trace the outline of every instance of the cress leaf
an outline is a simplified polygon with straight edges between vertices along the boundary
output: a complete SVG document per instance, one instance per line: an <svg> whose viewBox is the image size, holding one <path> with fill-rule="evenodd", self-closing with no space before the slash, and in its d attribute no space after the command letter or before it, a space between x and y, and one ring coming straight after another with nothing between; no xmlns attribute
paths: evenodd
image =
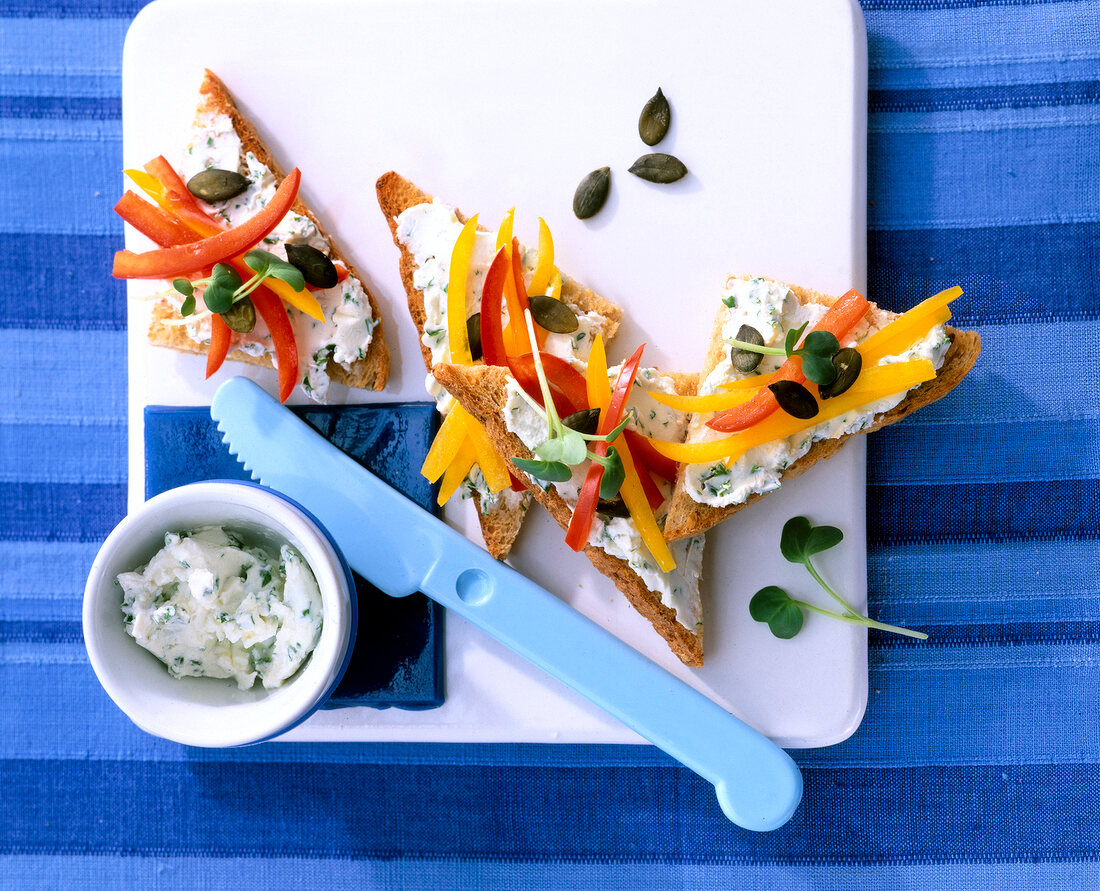
<svg viewBox="0 0 1100 891"><path fill-rule="evenodd" d="M272 253L261 249L252 249L245 254L245 264L256 273L262 275L266 273L270 267L276 264L282 263L279 257Z"/></svg>
<svg viewBox="0 0 1100 891"><path fill-rule="evenodd" d="M565 465L558 462L527 460L528 459L513 458L513 463L517 468L538 479L550 482L564 482L572 478L572 470Z"/></svg>
<svg viewBox="0 0 1100 891"><path fill-rule="evenodd" d="M812 525L809 519L803 516L797 516L792 518L785 523L781 534L780 549L784 558L791 563L805 563L805 545L812 529Z"/></svg>
<svg viewBox="0 0 1100 891"><path fill-rule="evenodd" d="M217 263L213 268L211 278L211 282L229 291L234 291L242 286L242 278L233 267L224 263Z"/></svg>
<svg viewBox="0 0 1100 891"><path fill-rule="evenodd" d="M218 281L213 281L205 290L203 294L204 303L211 312L220 313L228 312L233 304L235 290L223 285Z"/></svg>
<svg viewBox="0 0 1100 891"><path fill-rule="evenodd" d="M588 456L587 446L582 436L576 432L566 428L560 440L562 447L558 460L567 465L574 466L583 462Z"/></svg>
<svg viewBox="0 0 1100 891"><path fill-rule="evenodd" d="M805 354L799 351L802 358L802 369L807 379L821 386L827 386L835 381L837 373L831 359L813 354Z"/></svg>
<svg viewBox="0 0 1100 891"><path fill-rule="evenodd" d="M190 295L185 298L181 306L181 316L185 317L194 313L196 306L196 300L194 296Z"/></svg>
<svg viewBox="0 0 1100 891"><path fill-rule="evenodd" d="M839 342L834 334L826 330L812 331L807 337L800 351L829 359L839 350Z"/></svg>
<svg viewBox="0 0 1100 891"><path fill-rule="evenodd" d="M272 277L283 281L289 285L294 291L299 292L305 289L305 279L303 273L295 267L289 264L279 261L270 266L267 273Z"/></svg>
<svg viewBox="0 0 1100 891"><path fill-rule="evenodd" d="M618 451L613 447L608 450L600 485L599 493L600 499L609 500L614 498L618 495L625 477L625 471Z"/></svg>
<svg viewBox="0 0 1100 891"><path fill-rule="evenodd" d="M793 354L800 338L809 323L805 323L797 329L789 329L786 335L784 348L788 357Z"/></svg>
<svg viewBox="0 0 1100 891"><path fill-rule="evenodd" d="M777 586L768 586L757 592L750 601L749 608L751 617L756 621L767 623L774 636L781 639L789 639L798 634L804 624L804 614L802 608L792 600L786 591Z"/></svg>
<svg viewBox="0 0 1100 891"><path fill-rule="evenodd" d="M606 442L613 442L623 431L635 415L635 410L632 408L623 419L604 439Z"/></svg>
<svg viewBox="0 0 1100 891"><path fill-rule="evenodd" d="M190 297L193 295L194 289L191 281L185 278L177 278L173 280L173 286L176 291L182 294L186 297Z"/></svg>
<svg viewBox="0 0 1100 891"><path fill-rule="evenodd" d="M545 462L559 462L562 460L563 440L557 437L553 437L540 444L534 451L537 458Z"/></svg>
<svg viewBox="0 0 1100 891"><path fill-rule="evenodd" d="M836 546L843 540L843 533L839 528L831 526L817 526L812 528L804 544L804 554L806 558Z"/></svg>

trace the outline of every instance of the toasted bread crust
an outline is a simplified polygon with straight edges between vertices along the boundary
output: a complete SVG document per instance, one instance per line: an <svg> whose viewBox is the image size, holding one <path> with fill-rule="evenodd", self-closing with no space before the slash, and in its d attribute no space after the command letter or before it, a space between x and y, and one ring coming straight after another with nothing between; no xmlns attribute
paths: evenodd
<svg viewBox="0 0 1100 891"><path fill-rule="evenodd" d="M399 268L410 314L418 333L417 341L427 370L432 371L432 352L422 341L426 320L423 293L413 285L413 275L416 269L414 258L397 237L397 217L405 210L420 204L432 202L434 197L392 170L380 177L376 184L378 201L400 255ZM477 498L478 516L487 549L496 559L504 559L509 553L530 502L530 495L526 495L519 508L502 505L488 512L482 512ZM579 312L595 311L610 320L601 334L606 342L613 337L623 316L621 308L597 295L589 289L563 274L562 300ZM462 222L467 219L460 211L455 212Z"/></svg>
<svg viewBox="0 0 1100 891"><path fill-rule="evenodd" d="M786 481L801 475L818 463L831 457L853 436L874 431L899 421L918 409L946 396L966 375L974 365L981 351L980 337L976 332L959 330L948 326L946 330L952 342L936 378L914 389L895 407L879 416L863 430L839 438L822 440L813 443L808 451L781 474L781 480ZM680 465L664 531L666 539L671 541L699 534L719 523L768 494L757 492L740 504L717 507L696 502L686 491L686 465ZM704 379L724 356L726 347L722 340L719 311L700 381ZM795 286L789 285L800 301L832 305L838 298ZM873 321L883 322L893 315L873 305L869 315Z"/></svg>
<svg viewBox="0 0 1100 891"><path fill-rule="evenodd" d="M507 430L503 419L508 373L506 369L492 366L466 367L442 364L432 368L437 380L472 414L484 425L496 449L503 456L518 479L528 479L512 463L513 458L532 459L532 454L516 435ZM638 612L646 618L668 643L671 650L689 667L703 666L702 632L693 632L677 621L675 609L665 606L654 592L650 591L626 562L597 547L586 546L583 551L595 568L610 579ZM552 486L546 492L537 486L529 490L563 529L567 528L573 511ZM681 393L694 393L696 379L695 375L673 375Z"/></svg>
<svg viewBox="0 0 1100 891"><path fill-rule="evenodd" d="M377 322L365 357L346 367L331 361L326 370L333 382L355 388L381 390L387 382L390 368L390 356L385 337L385 324L377 301L364 280L304 201L300 193L291 210L310 219L329 244L331 258L343 264L361 283L368 299L372 316ZM229 116L241 142L240 165L244 166L246 154L251 153L272 172L279 183L285 176L284 170L272 156L260 138L254 125L240 111L224 83L207 69L200 87L199 112L223 113ZM164 321L179 317L175 307L166 300L157 302L149 335L151 343L190 352L206 353L206 346L189 338L183 326L164 326ZM269 354L255 358L233 348L227 358L274 369L274 362Z"/></svg>

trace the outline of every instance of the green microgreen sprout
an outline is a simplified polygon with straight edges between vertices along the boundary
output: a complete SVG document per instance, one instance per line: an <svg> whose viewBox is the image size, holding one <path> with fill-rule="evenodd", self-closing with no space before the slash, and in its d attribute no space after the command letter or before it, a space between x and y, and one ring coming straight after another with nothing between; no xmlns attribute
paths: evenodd
<svg viewBox="0 0 1100 891"><path fill-rule="evenodd" d="M760 354L787 357L799 356L803 361L803 372L808 380L822 386L827 386L835 381L837 373L832 360L841 347L835 335L827 331L812 331L806 337L801 347L797 346L809 322L797 328L788 330L783 347L769 347L735 339L728 339L724 341L737 349Z"/></svg>
<svg viewBox="0 0 1100 891"><path fill-rule="evenodd" d="M588 449L587 442L613 442L627 426L635 413L632 409L616 427L606 435L586 434L565 426L557 412L541 360L539 349L534 349L533 354L534 365L543 399L543 407L520 387L519 393L547 424L548 438L533 451L537 460L512 459L516 467L538 479L550 482L564 482L572 477L572 467L589 460L604 467L600 490L600 498L610 499L616 496L625 478L625 473L620 455L614 447L609 447L606 455L602 456ZM536 343L532 317L528 309L525 316L531 342Z"/></svg>
<svg viewBox="0 0 1100 891"><path fill-rule="evenodd" d="M767 624L775 637L789 640L799 633L804 624L804 611L810 611L836 620L924 640L929 636L925 633L879 622L863 615L851 607L821 576L810 559L815 555L834 547L843 540L842 530L831 526L814 526L808 518L799 516L787 521L782 530L780 546L781 553L787 561L803 565L814 579L844 610L840 613L794 598L783 588L773 585L760 589L750 601L749 610L753 620Z"/></svg>
<svg viewBox="0 0 1100 891"><path fill-rule="evenodd" d="M215 264L210 277L193 281L183 278L173 279L173 288L185 297L181 309L181 316L188 316L195 312L196 305L194 294L195 286L204 286L203 299L208 310L215 313L227 313L234 304L250 294L269 277L285 281L295 292L302 292L306 286L302 271L271 253L260 249L252 249L245 254L244 263L255 273L246 281L242 281L241 276L232 266L224 263Z"/></svg>

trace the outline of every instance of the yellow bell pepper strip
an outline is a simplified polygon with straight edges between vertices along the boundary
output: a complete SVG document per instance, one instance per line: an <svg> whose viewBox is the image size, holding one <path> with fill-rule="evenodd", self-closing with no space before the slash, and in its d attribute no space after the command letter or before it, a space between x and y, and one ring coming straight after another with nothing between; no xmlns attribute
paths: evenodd
<svg viewBox="0 0 1100 891"><path fill-rule="evenodd" d="M563 287L561 272L556 272L552 281L549 296L554 299L561 300L562 287Z"/></svg>
<svg viewBox="0 0 1100 891"><path fill-rule="evenodd" d="M875 364L885 356L898 354L925 335L934 325L946 323L951 316L948 304L962 294L962 288L953 287L931 297L899 316L859 345L864 364Z"/></svg>
<svg viewBox="0 0 1100 891"><path fill-rule="evenodd" d="M736 390L698 396L689 396L651 391L649 395L661 404L679 411L697 413L718 411L730 409L752 398L754 394L753 390L742 388ZM761 377L767 380L767 375Z"/></svg>
<svg viewBox="0 0 1100 891"><path fill-rule="evenodd" d="M624 470L624 480L620 489L620 494L644 543L662 570L668 572L675 568L675 562L657 522L625 437L620 435L613 443L619 454ZM612 394L608 378L605 349L601 337L597 334L593 344L586 373L586 382L590 407L601 409L601 422L609 410Z"/></svg>
<svg viewBox="0 0 1100 891"><path fill-rule="evenodd" d="M649 438L653 446L660 454L680 463L710 463L741 455L750 448L804 431L835 417L911 388L934 378L936 370L926 359L865 368L856 383L846 392L839 396L822 402L820 412L812 419L800 420L784 413L776 414L751 428L716 440L693 443L678 443Z"/></svg>
<svg viewBox="0 0 1100 891"><path fill-rule="evenodd" d="M545 295L553 277L557 270L554 265L554 247L551 233L545 221L540 216L539 221L538 252L538 261L527 290L528 296Z"/></svg>
<svg viewBox="0 0 1100 891"><path fill-rule="evenodd" d="M508 324L503 327L503 336L506 352L510 355L519 355L530 351L524 349L521 343L517 342L522 324L522 318L519 319L519 327L517 328L515 308L519 306L516 295L514 279L511 268L512 261L510 247L513 238L514 206L506 214L498 229L496 247L498 253L502 248L509 247L505 252L505 261L506 267L502 291L503 303L508 309Z"/></svg>
<svg viewBox="0 0 1100 891"><path fill-rule="evenodd" d="M430 482L434 482L440 478L454 461L462 444L467 437L468 424L473 418L457 403L445 417L426 456L420 472Z"/></svg>
<svg viewBox="0 0 1100 891"><path fill-rule="evenodd" d="M455 459L447 469L443 477L437 498L437 502L441 507L451 498L468 475L476 461L476 452L472 442L468 437L463 440Z"/></svg>
<svg viewBox="0 0 1100 891"><path fill-rule="evenodd" d="M125 171L128 176L166 211L197 234L206 237L225 231L212 219L203 213L178 176L162 157L151 161L147 167L159 174L131 169ZM308 289L298 292L281 279L269 278L265 283L280 299L307 315L321 322L325 321L323 310ZM227 262L234 267L243 280L247 281L253 274L245 262L243 252ZM191 200L190 204L179 195L181 189Z"/></svg>
<svg viewBox="0 0 1100 891"><path fill-rule="evenodd" d="M468 439L473 445L477 460L489 490L494 493L501 491L511 485L511 478L506 464L494 448L484 427L476 419L471 417L467 430Z"/></svg>
<svg viewBox="0 0 1100 891"><path fill-rule="evenodd" d="M453 364L469 366L473 364L467 329L466 304L467 280L477 227L477 213L465 223L456 241L451 257L447 297L447 329L451 361Z"/></svg>
<svg viewBox="0 0 1100 891"><path fill-rule="evenodd" d="M513 205L506 213L498 229L497 237L495 246L497 251L506 245L511 245L515 208Z"/></svg>

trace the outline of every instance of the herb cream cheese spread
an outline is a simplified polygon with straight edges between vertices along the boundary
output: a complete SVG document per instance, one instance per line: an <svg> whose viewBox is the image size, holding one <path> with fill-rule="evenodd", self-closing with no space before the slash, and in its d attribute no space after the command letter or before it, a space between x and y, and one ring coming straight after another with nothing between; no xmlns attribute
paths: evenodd
<svg viewBox="0 0 1100 891"><path fill-rule="evenodd" d="M173 677L234 678L241 689L250 689L258 677L266 689L278 687L299 669L318 643L322 625L322 601L313 573L295 549L283 544L276 559L263 548L245 545L235 534L218 526L207 526L189 533L167 533L164 546L143 568L117 576L123 594L122 609L126 630L137 642L163 662Z"/></svg>
<svg viewBox="0 0 1100 891"><path fill-rule="evenodd" d="M699 589L704 539L702 535L674 541L669 546L677 567L668 573L662 571L643 542L634 521L629 517L612 516L597 511L587 543L627 563L642 580L649 590L659 595L663 604L676 610L678 622L693 631L701 622L701 604ZM648 395L649 391L676 393L673 379L651 368L640 368L626 406L625 412L634 412L629 428L645 435L676 441L682 438L685 426L684 415L659 403ZM506 427L532 451L547 439L547 424L513 379L508 381L504 415ZM548 484L533 478L534 484L544 487L551 484L570 507L576 506L588 466L583 463L573 468L572 478L567 481ZM665 497L665 504L656 514L658 522L663 523L671 487L662 480L657 480ZM609 382L617 379L619 367L609 368Z"/></svg>
<svg viewBox="0 0 1100 891"><path fill-rule="evenodd" d="M870 425L876 416L890 410L905 397L904 391L822 423L789 437L754 447L732 463L721 462L686 465L685 490L697 502L719 507L742 503L752 495L780 488L782 472L806 453L814 442L856 433ZM810 331L826 312L827 306L801 302L787 285L763 278L743 279L730 276L723 291L720 321L723 340L735 340L742 325L749 325L761 333L765 346L782 347L787 331L807 324ZM902 354L882 358L879 365L926 358L938 371L951 343L943 326L939 324ZM784 361L782 357L765 356L753 372L741 373L733 368L729 350L700 385L699 395L713 394L730 381L774 372ZM688 441L701 442L726 436L704 426L712 414L694 415L688 431ZM857 346L886 323L886 318L877 324L865 318L840 346Z"/></svg>
<svg viewBox="0 0 1100 891"><path fill-rule="evenodd" d="M365 357L379 320L372 318L371 306L362 283L351 274L334 287L313 292L327 319L323 323L287 305L299 352L299 367L304 370L301 386L314 401L325 403L330 380L327 370L328 362L335 362L347 368ZM211 215L235 226L252 217L269 202L278 187L274 174L250 152L245 155L245 170L240 170L241 141L228 115L221 113L201 113L195 121L189 145L178 168L184 180L210 167L239 171L249 180L249 187L238 196L216 204L200 202ZM285 246L289 243L310 245L328 255L332 247L308 217L291 211L259 246L286 261ZM272 340L262 319L257 318L254 331L236 336L235 347L250 356L275 355ZM188 335L195 341L206 344L210 338L210 317L202 313L187 325Z"/></svg>

